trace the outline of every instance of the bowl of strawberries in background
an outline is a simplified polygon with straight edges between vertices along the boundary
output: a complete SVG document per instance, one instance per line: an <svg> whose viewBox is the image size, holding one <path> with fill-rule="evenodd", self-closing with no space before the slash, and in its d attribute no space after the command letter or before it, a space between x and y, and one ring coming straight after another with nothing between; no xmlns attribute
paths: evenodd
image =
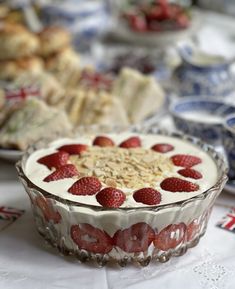
<svg viewBox="0 0 235 289"><path fill-rule="evenodd" d="M117 36L128 42L135 42L139 44L151 46L156 45L163 46L171 44L176 41L192 35L197 31L199 26L198 13L196 10L178 3L172 3L167 0L152 0L148 1L130 1L124 4L119 4L116 14L117 23L116 32Z"/></svg>
<svg viewBox="0 0 235 289"><path fill-rule="evenodd" d="M80 262L95 261L99 266L103 266L110 262L114 262L124 267L129 263L136 263L142 266L147 266L151 260L164 263L174 256L182 256L188 249L197 245L201 237L205 234L209 217L216 198L223 188L227 179L227 167L222 157L210 146L193 137L181 134L167 132L156 129L135 129L130 133L149 135L159 135L164 138L187 143L196 147L204 154L212 159L218 173L213 186L199 194L181 201L177 201L173 203L161 203L161 196L159 192L151 188L139 189L133 193L132 202L136 202L134 206L129 205L122 207L123 203L132 197L125 196L121 190L114 187L106 187L100 191L101 185L96 177L83 177L74 183L74 178L69 180L72 186L68 191L72 193L69 198L53 194L59 190L66 178L77 175L76 169L66 170L74 165L65 163L69 154L86 149L84 146L72 144L57 148L55 153L38 158L40 150L49 149L50 154L55 151L47 144L31 147L25 154L21 161L16 164L20 180L23 184L31 202L36 227L41 236L63 255L70 255L76 257ZM54 193L33 181L26 171L30 166L28 161L34 154L37 163L33 170L37 172L39 163L53 168L56 164L65 164L51 173L44 165L43 170L50 174L50 181L47 176L44 180L45 185L55 182ZM172 158L175 166L187 166L178 173L195 180L203 177L195 170L189 168L203 161L195 156L179 156ZM177 178L167 178L161 183L161 187L166 190L170 190L174 195L179 191L192 192L198 189L198 184ZM109 144L114 149L117 143L109 139L105 137L93 138L93 149L104 148L106 152ZM136 136L118 144L121 150L132 150L141 146L140 139ZM168 153L174 153L174 146L163 144L151 147L155 152ZM97 199L98 204L80 203L78 197ZM113 128L111 133L122 133L123 129ZM37 178L41 183L42 174L38 173ZM202 178L211 178L208 174ZM61 183L56 185L58 178ZM97 133L97 127L92 131ZM98 194L91 194L90 190ZM83 157L79 154L78 159Z"/></svg>

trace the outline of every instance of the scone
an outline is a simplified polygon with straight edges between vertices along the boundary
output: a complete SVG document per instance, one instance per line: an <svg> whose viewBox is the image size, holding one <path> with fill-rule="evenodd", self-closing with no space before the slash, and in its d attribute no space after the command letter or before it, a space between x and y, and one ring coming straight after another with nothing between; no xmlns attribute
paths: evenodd
<svg viewBox="0 0 235 289"><path fill-rule="evenodd" d="M37 37L26 29L26 28L22 26L17 24L1 23L0 26L0 60L7 60L18 59L22 57L28 57L34 55L38 50L39 46L39 42Z"/></svg>
<svg viewBox="0 0 235 289"><path fill-rule="evenodd" d="M64 72L62 71L68 69L71 67L79 67L80 61L80 59L78 55L72 48L68 47L46 58L45 59L45 65L46 69L53 73L54 72Z"/></svg>
<svg viewBox="0 0 235 289"><path fill-rule="evenodd" d="M8 6L7 5L1 4L0 7L0 20L2 20L6 18L10 10Z"/></svg>
<svg viewBox="0 0 235 289"><path fill-rule="evenodd" d="M165 100L165 96L164 92L160 86L153 77L143 75L137 71L129 68L123 68L120 74L117 78L114 83L112 92L115 96L119 97L127 111L128 116L131 122L135 123L139 122L143 120L147 117L159 110L162 106Z"/></svg>
<svg viewBox="0 0 235 289"><path fill-rule="evenodd" d="M42 57L47 57L51 55L60 51L66 47L70 45L71 40L69 32L62 28L62 27L50 26L52 27L47 27L38 34L40 42L40 52L39 52Z"/></svg>
<svg viewBox="0 0 235 289"><path fill-rule="evenodd" d="M12 113L3 123L0 130L0 146L4 148L15 148L20 150L24 150L31 144L42 139L52 139L59 135L69 135L71 132L71 126L65 114L61 111L51 107L47 106L44 102L34 98L32 98L20 103L18 107L14 109Z"/></svg>
<svg viewBox="0 0 235 289"><path fill-rule="evenodd" d="M79 80L81 71L80 68L80 57L72 48L68 47L64 49L45 58L44 57L44 62L46 70L53 74L58 80L62 85L68 88L76 86Z"/></svg>
<svg viewBox="0 0 235 289"><path fill-rule="evenodd" d="M39 58L35 56L31 56L33 57L22 58L15 60L1 60L0 63L0 80L13 80L22 74L27 72L33 75L34 74L38 74L42 72L44 67L43 61Z"/></svg>

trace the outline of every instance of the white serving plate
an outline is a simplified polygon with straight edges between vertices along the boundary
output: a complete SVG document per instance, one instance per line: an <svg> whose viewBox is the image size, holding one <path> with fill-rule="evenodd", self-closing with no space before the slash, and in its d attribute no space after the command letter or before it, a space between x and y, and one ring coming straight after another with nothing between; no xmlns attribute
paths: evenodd
<svg viewBox="0 0 235 289"><path fill-rule="evenodd" d="M135 32L129 28L127 24L123 21L119 20L117 26L115 26L115 31L113 31L114 36L126 42L146 46L153 46L164 47L168 45L174 45L177 41L188 38L192 36L197 32L201 25L200 16L197 10L192 10L192 17L190 26L186 29L179 30L175 31L150 32L145 33L141 33Z"/></svg>

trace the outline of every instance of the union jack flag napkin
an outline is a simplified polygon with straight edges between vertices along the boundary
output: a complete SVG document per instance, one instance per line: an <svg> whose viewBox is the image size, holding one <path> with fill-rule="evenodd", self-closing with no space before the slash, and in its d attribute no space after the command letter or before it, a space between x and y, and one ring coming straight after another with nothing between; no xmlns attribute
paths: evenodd
<svg viewBox="0 0 235 289"><path fill-rule="evenodd" d="M2 206L0 208L0 232L6 228L10 225L20 217L21 217L24 212L24 210L22 210L10 207Z"/></svg>
<svg viewBox="0 0 235 289"><path fill-rule="evenodd" d="M231 209L226 216L223 217L222 220L217 223L217 226L222 229L228 230L229 231L235 233L235 207L233 208L231 208Z"/></svg>
<svg viewBox="0 0 235 289"><path fill-rule="evenodd" d="M5 88L5 97L7 102L10 103L16 103L20 101L24 100L29 97L38 97L39 99L40 95L41 97L39 88L35 86L27 86L29 87L13 88Z"/></svg>

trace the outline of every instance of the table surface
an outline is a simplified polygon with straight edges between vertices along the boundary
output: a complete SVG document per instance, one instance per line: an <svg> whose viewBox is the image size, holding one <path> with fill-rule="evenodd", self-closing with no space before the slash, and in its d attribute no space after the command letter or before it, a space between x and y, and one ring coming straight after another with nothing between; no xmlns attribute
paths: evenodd
<svg viewBox="0 0 235 289"><path fill-rule="evenodd" d="M34 225L29 199L22 186L17 180L17 176L14 164L0 160L0 206L6 206L25 210L24 214L15 222L4 227L3 221L0 220L0 288L9 289L29 289L64 288L95 289L146 288L159 288L176 289L185 287L189 289L235 289L235 234L215 226L228 212L230 207L235 207L235 195L230 195L223 192L216 201L208 226L207 232L196 247L190 250L183 257L176 257L164 264L157 264L152 262L146 269L131 265L125 268L112 265L99 269L92 264L81 264L71 258L66 258L58 255L56 250L48 246L38 234ZM226 27L230 25L230 21L224 23L223 31L229 31ZM209 15L207 21L213 21L218 18ZM163 126L170 128L167 120Z"/></svg>

